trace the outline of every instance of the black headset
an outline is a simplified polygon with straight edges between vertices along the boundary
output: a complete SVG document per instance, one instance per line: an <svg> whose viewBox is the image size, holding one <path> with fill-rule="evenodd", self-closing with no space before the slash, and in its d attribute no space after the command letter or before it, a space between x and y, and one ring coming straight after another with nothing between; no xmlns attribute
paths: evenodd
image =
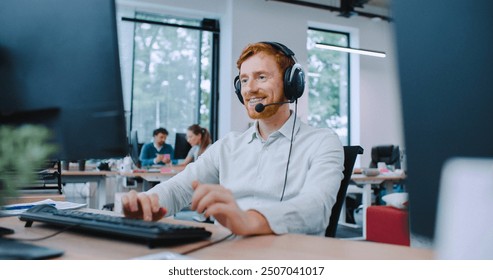
<svg viewBox="0 0 493 280"><path fill-rule="evenodd" d="M259 42L262 43L267 44L282 52L285 56L292 58L295 63L289 67L285 70L283 83L284 85L284 95L288 100L293 101L301 97L304 91L305 83L305 75L302 68L300 64L297 63L294 52L284 45L280 43L276 42ZM242 104L244 104L243 98L241 94L241 82L238 74L234 80L235 93Z"/></svg>

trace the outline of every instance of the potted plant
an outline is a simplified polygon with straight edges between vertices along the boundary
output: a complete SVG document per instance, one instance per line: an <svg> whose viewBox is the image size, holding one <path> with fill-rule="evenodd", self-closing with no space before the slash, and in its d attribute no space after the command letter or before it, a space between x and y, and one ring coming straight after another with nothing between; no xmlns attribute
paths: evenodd
<svg viewBox="0 0 493 280"><path fill-rule="evenodd" d="M0 205L3 205L8 197L15 197L19 188L27 186L35 181L37 177L36 171L43 167L50 155L54 153L56 149L54 145L47 143L51 136L50 132L46 127L37 125L24 125L16 127L12 126L2 125L0 127Z"/></svg>

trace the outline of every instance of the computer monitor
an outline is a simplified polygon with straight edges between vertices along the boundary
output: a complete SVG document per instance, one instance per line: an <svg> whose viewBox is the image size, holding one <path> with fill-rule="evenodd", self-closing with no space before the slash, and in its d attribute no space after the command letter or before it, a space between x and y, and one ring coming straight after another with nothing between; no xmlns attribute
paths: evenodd
<svg viewBox="0 0 493 280"><path fill-rule="evenodd" d="M115 4L114 0L72 0L68 1L52 0L1 0L0 5L0 125L14 125L30 123L44 125L52 130L58 151L54 158L63 160L100 159L125 156L128 151L124 113L118 49Z"/></svg>
<svg viewBox="0 0 493 280"><path fill-rule="evenodd" d="M397 47L407 164L407 175L406 184L409 194L410 227L413 234L434 239L437 203L440 181L441 171L445 161L455 156L470 157L493 157L493 131L491 124L493 117L493 80L491 76L493 72L493 33L491 29L493 22L492 12L493 1L476 1L416 0L414 1L392 1Z"/></svg>
<svg viewBox="0 0 493 280"><path fill-rule="evenodd" d="M129 153L135 166L136 166L139 168L141 167L140 158L139 160L140 150L140 146L138 140L138 132L135 130L134 129L131 133L131 135L129 145L130 152Z"/></svg>
<svg viewBox="0 0 493 280"><path fill-rule="evenodd" d="M176 133L174 151L174 158L175 160L180 159L185 159L188 153L192 146L188 143L186 133Z"/></svg>

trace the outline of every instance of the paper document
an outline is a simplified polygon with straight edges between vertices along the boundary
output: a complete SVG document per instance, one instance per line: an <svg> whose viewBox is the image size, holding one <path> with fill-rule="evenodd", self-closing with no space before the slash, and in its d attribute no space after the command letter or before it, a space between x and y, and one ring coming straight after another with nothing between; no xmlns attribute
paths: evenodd
<svg viewBox="0 0 493 280"><path fill-rule="evenodd" d="M18 215L24 212L34 206L42 204L47 204L55 206L58 209L77 209L86 206L86 204L75 203L71 202L63 201L55 201L51 199L46 199L41 201L26 203L13 204L2 206L0 208L0 215L10 216L14 215Z"/></svg>

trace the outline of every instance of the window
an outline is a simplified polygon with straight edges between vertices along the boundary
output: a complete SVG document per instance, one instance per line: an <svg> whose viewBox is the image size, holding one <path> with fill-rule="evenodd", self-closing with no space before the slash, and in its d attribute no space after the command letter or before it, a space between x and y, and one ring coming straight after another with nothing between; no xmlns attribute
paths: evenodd
<svg viewBox="0 0 493 280"><path fill-rule="evenodd" d="M188 126L196 123L209 129L214 139L217 125L216 113L217 91L217 65L218 57L213 55L218 47L218 25L216 20L199 20L181 19L141 13L137 13L135 17L134 42L132 95L131 110L131 130L138 131L138 138L147 142L152 138L152 131L158 127L165 127L169 132L167 143L174 144L176 132L185 132Z"/></svg>
<svg viewBox="0 0 493 280"><path fill-rule="evenodd" d="M341 52L321 49L315 47L316 42L349 47L349 34L345 33L312 28L309 28L307 32L308 69L307 80L309 84L308 101L308 123L315 127L328 127L333 129L339 136L344 146L350 144L349 125L349 54Z"/></svg>

